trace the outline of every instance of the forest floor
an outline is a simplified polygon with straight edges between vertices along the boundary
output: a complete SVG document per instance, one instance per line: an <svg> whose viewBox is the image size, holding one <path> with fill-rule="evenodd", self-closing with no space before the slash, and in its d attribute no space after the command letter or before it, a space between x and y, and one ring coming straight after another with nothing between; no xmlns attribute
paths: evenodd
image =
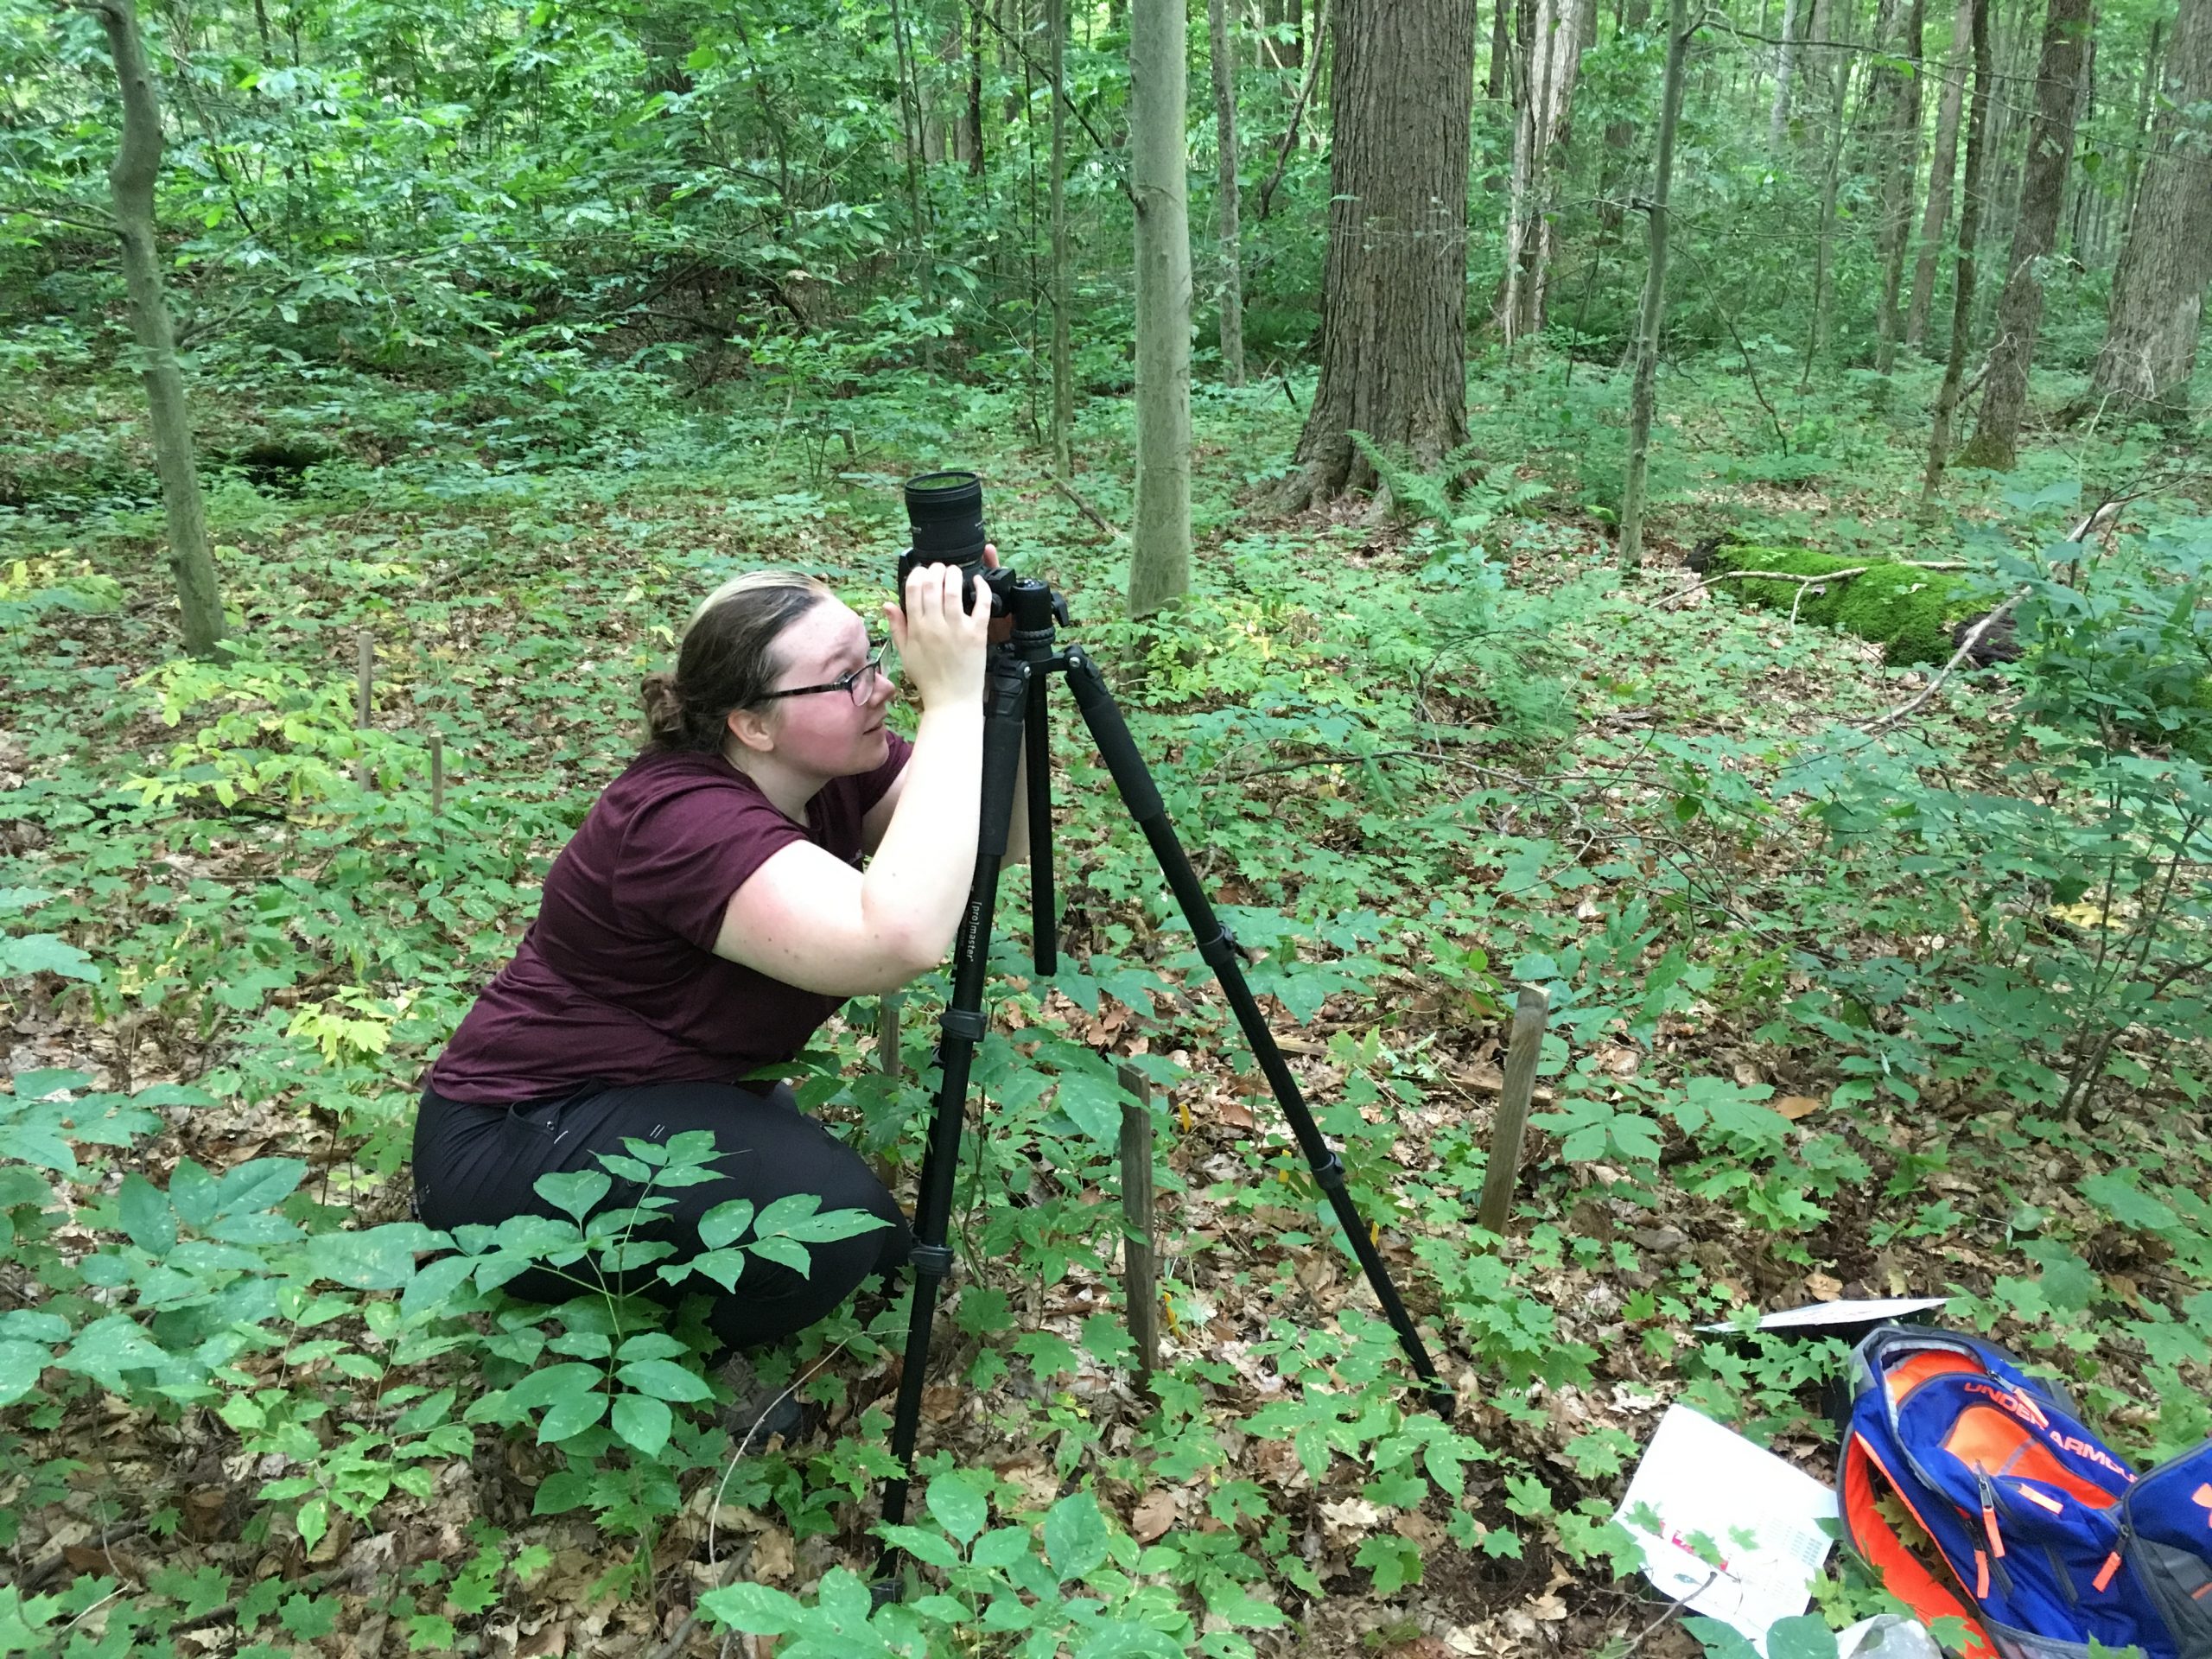
<svg viewBox="0 0 2212 1659"><path fill-rule="evenodd" d="M2053 1111L2018 1058L1929 1039L1907 1011L1936 999L1947 931L1973 926L1936 879L1840 849L1811 811L1820 789L1792 769L1925 689L1930 671L1884 666L1876 648L1743 608L1676 568L1691 543L1731 524L1849 553L1866 547L1947 557L1959 534L1904 512L1911 434L1879 410L1819 412L1834 438L1826 470L1711 460L1757 425L1733 392L1693 405L1673 427L1705 476L1624 582L1576 455L1608 430L1615 389L1478 397L1491 478L1459 529L1362 518L1356 508L1270 523L1241 507L1287 449L1294 417L1261 391L1201 406L1195 600L1165 626L1109 617L1127 542L1123 448L1102 410L1084 509L977 433L1012 416L977 395L915 435L880 409L821 412L778 455L762 416L726 445L652 466L491 467L377 454L216 500L224 582L248 645L243 669L161 666L167 607L151 542L111 514L101 532L27 520L7 620L21 671L0 683L0 881L42 892L35 919L107 966L104 987L50 975L9 982L0 1006L10 1071L86 1074L89 1088L205 1090L212 1103L164 1108L160 1128L78 1192L65 1255L111 1228L117 1176L296 1157L311 1172L289 1213L305 1225L404 1219L409 1101L422 1065L519 935L546 861L632 749L638 672L664 654L685 605L723 573L764 560L831 571L850 595L886 579L899 531L890 482L950 455L990 476L993 526L1009 561L1069 594L1070 638L1095 643L1204 878L1266 969L1255 977L1305 1094L1346 1145L1355 1193L1459 1399L1459 1442L1426 1463L1370 1291L1301 1183L1278 1113L1065 715L1056 732L1067 969L1049 983L1001 938L997 1066L972 1109L957 1301L942 1317L921 1443L935 1470L988 1471L1001 1513L1031 1516L1079 1487L1140 1547L1164 1543L1205 1626L1270 1655L1624 1653L1689 1659L1701 1645L1609 1556L1606 1522L1662 1411L1679 1399L1723 1419L1826 1482L1835 1344L1700 1332L1742 1313L1846 1297L1948 1295L1950 1318L2058 1367L2120 1443L2147 1452L2204 1433L2211 1292L2195 1241L2209 1180L2200 1087L2206 1047L2148 1027L2125 1032L2112 1082L2071 1117ZM426 1489L364 1500L310 1541L261 1484L315 1460L261 1449L212 1401L137 1400L81 1388L0 1415L8 1576L71 1615L52 1651L101 1651L113 1608L135 1601L175 1652L498 1655L746 1652L753 1640L686 1624L694 1603L731 1574L804 1595L830 1567L872 1560L873 1464L897 1380L902 1305L870 1294L789 1354L810 1408L800 1433L733 1471L711 1454L678 1472L680 1509L626 1533L582 1511L538 1514L555 1449L476 1430ZM1140 1388L1121 1332L1117 1204L1111 1150L1007 1082L1057 1042L1153 1070L1167 1325L1155 1386ZM1515 980L1552 988L1555 1008L1511 1237L1478 1240L1472 1229ZM910 1173L929 1077L884 1079L871 1004L824 1035L813 1094L827 1116ZM1951 679L1886 752L1945 770L1954 788L1999 792L2011 706L2001 681ZM324 1446L450 1383L435 1356L366 1378L295 1352L269 1384L320 1393ZM1897 1003L1838 1008L1823 963L1897 963ZM374 727L365 756L350 738L356 638L375 647ZM1840 1619L1881 1599L1835 1563L1821 1603ZM940 987L910 997L906 1058L927 1053ZM2002 491L1975 485L1968 518L2006 534ZM0 1306L33 1307L39 1286L11 1262ZM440 737L444 820L428 802L428 737ZM2067 471L2056 449L2024 469L2031 485ZM1003 894L1003 932L1023 916L1027 883Z"/></svg>

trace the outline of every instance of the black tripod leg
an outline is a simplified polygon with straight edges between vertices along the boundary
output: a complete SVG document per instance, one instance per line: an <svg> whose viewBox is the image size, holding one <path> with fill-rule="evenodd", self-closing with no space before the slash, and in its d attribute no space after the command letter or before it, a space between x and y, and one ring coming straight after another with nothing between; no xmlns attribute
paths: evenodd
<svg viewBox="0 0 2212 1659"><path fill-rule="evenodd" d="M1027 801L1033 912L1033 962L1040 978L1057 973L1057 900L1054 879L1049 733L1046 697L1049 679L1044 673L1034 673L1030 683L1026 719Z"/></svg>
<svg viewBox="0 0 2212 1659"><path fill-rule="evenodd" d="M1234 940L1224 931L1170 824L1156 786L1098 670L1079 646L1065 654L1066 671L1078 708L1125 804L1147 840L1197 939L1201 956L1213 969L1313 1174L1318 1180L1434 1410L1449 1419L1457 1403L1433 1363L1357 1205L1346 1189L1342 1163L1316 1124L1247 983Z"/></svg>
<svg viewBox="0 0 2212 1659"><path fill-rule="evenodd" d="M912 1262L914 1278L909 1329L894 1414L892 1448L902 1472L885 1484L883 1520L896 1524L905 1517L936 1302L954 1262L947 1241L967 1092L974 1053L987 1029L982 1007L998 873L1007 846L1016 775L1022 751L1031 669L1003 652L993 653L986 690L982 797L975 875L956 944L952 989L942 1019L941 1078L916 1205ZM878 1572L878 1594L896 1568L896 1551L887 1551Z"/></svg>

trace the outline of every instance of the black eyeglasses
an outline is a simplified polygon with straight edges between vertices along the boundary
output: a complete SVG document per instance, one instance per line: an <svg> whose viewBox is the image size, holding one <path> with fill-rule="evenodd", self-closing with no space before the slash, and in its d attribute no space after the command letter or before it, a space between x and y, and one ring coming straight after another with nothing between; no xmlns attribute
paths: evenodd
<svg viewBox="0 0 2212 1659"><path fill-rule="evenodd" d="M863 703L874 690L874 677L880 673L880 664L887 647L877 644L861 666L837 679L819 684L776 690L763 694L760 700L768 701L798 696L841 691L848 693L855 706Z"/></svg>

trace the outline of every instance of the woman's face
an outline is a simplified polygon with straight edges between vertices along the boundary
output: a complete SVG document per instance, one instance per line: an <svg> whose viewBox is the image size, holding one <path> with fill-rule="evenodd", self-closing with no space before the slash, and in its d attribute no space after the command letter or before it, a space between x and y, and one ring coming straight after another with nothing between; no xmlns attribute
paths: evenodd
<svg viewBox="0 0 2212 1659"><path fill-rule="evenodd" d="M867 772L885 762L890 748L884 720L896 688L880 668L865 671L850 690L827 690L779 698L767 704L776 752L787 764L824 779ZM772 690L826 685L861 670L874 649L861 617L834 597L816 604L786 628L777 641L783 666L773 679Z"/></svg>

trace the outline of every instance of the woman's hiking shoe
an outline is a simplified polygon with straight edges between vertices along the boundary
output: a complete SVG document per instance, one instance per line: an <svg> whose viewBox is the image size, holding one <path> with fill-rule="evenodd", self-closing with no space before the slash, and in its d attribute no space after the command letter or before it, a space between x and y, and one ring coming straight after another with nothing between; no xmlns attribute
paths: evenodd
<svg viewBox="0 0 2212 1659"><path fill-rule="evenodd" d="M720 1408L717 1418L736 1447L755 1452L766 1450L772 1438L794 1439L802 1423L802 1407L797 1395L797 1379L781 1386L760 1382L749 1357L740 1352L721 1363L714 1372L715 1382L731 1394L732 1401Z"/></svg>

